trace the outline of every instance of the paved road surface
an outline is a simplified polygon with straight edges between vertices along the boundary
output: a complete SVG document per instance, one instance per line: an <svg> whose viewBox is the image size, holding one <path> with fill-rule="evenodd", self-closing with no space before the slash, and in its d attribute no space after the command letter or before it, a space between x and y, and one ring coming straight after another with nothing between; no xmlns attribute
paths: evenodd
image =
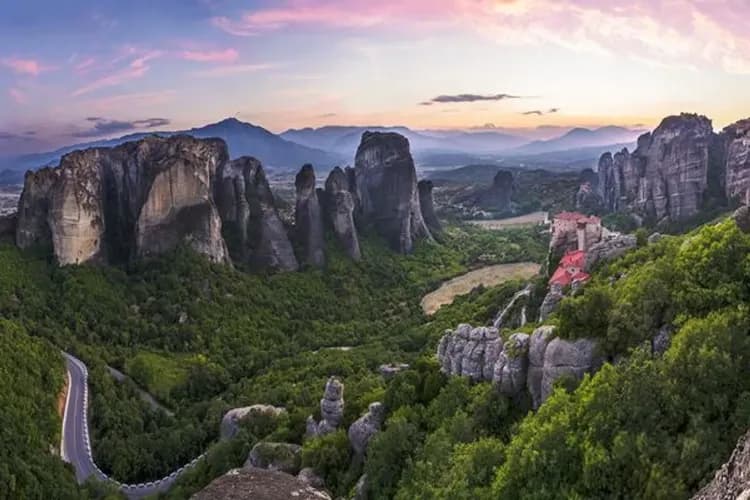
<svg viewBox="0 0 750 500"><path fill-rule="evenodd" d="M136 499L167 490L182 472L196 464L204 455L197 458L190 463L158 481L132 485L122 484L107 477L93 461L90 444L87 418L88 408L88 387L87 382L88 372L86 367L81 361L67 353L63 353L66 363L69 384L63 421L61 448L62 459L74 466L77 482L82 483L92 476L101 481L111 481L118 486L123 493L130 498Z"/></svg>

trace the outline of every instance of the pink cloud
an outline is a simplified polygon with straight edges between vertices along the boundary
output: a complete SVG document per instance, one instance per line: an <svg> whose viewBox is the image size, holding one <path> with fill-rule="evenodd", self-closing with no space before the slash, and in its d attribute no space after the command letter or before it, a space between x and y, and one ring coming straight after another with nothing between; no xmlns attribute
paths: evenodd
<svg viewBox="0 0 750 500"><path fill-rule="evenodd" d="M257 64L246 64L224 65L213 67L209 69L196 72L193 76L202 77L222 77L248 73L252 73L267 70L276 67L272 64L261 63Z"/></svg>
<svg viewBox="0 0 750 500"><path fill-rule="evenodd" d="M55 68L51 66L46 66L36 60L30 59L8 58L1 61L2 65L7 67L16 73L24 75L37 76L43 72L51 70Z"/></svg>
<svg viewBox="0 0 750 500"><path fill-rule="evenodd" d="M91 68L96 62L97 61L93 58L89 58L77 63L74 67L76 71L81 72L85 72L91 69Z"/></svg>
<svg viewBox="0 0 750 500"><path fill-rule="evenodd" d="M139 55L129 63L126 67L94 80L83 86L75 90L72 94L73 97L84 95L103 88L115 86L143 77L150 69L148 62L164 55L163 51L149 51Z"/></svg>
<svg viewBox="0 0 750 500"><path fill-rule="evenodd" d="M434 31L452 29L481 34L504 45L553 44L572 50L624 56L651 65L691 67L696 64L715 65L730 73L750 73L750 33L747 29L747 20L750 16L750 3L746 0L633 0L629 2L618 0L444 0L437 2L430 0L316 0L286 0L271 7L248 11L237 17L214 17L211 24L226 32L238 36L252 36L271 31L295 27L338 29L389 29L410 30L427 27Z"/></svg>
<svg viewBox="0 0 750 500"><path fill-rule="evenodd" d="M180 53L181 58L189 61L213 63L222 63L227 64L235 62L238 58L239 54L237 50L230 48L225 50L213 51L187 50Z"/></svg>
<svg viewBox="0 0 750 500"><path fill-rule="evenodd" d="M13 87L15 88L9 88L8 93L11 99L19 105L27 103L27 97L25 93L21 89Z"/></svg>

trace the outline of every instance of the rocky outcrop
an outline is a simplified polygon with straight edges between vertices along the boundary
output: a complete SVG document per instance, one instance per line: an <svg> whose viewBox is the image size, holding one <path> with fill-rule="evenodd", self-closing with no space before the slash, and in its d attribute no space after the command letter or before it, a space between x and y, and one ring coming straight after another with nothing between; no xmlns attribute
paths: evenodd
<svg viewBox="0 0 750 500"><path fill-rule="evenodd" d="M554 382L563 377L567 378L572 382L580 382L586 373L592 373L600 367L604 360L599 355L597 342L590 339L580 339L573 341L555 338L549 342L544 352L543 374L541 384L541 399L542 403L552 392Z"/></svg>
<svg viewBox="0 0 750 500"><path fill-rule="evenodd" d="M254 467L287 473L296 475L300 471L301 465L301 446L289 443L263 442L259 442L252 448L244 465L246 467Z"/></svg>
<svg viewBox="0 0 750 500"><path fill-rule="evenodd" d="M539 310L539 322L545 322L554 311L565 296L562 287L558 284L553 284L550 285L548 293L545 296Z"/></svg>
<svg viewBox="0 0 750 500"><path fill-rule="evenodd" d="M316 473L314 469L309 467L304 467L306 468L301 469L297 476L298 479L307 484L315 488L324 488L325 484L324 480Z"/></svg>
<svg viewBox="0 0 750 500"><path fill-rule="evenodd" d="M268 418L266 417L276 418L282 415L286 410L283 408L262 404L251 405L251 406L232 409L226 412L222 419L220 426L220 439L229 439L235 436L239 430L242 422L247 421L251 421L256 418Z"/></svg>
<svg viewBox="0 0 750 500"><path fill-rule="evenodd" d="M725 172L725 185L727 198L737 200L745 204L750 204L750 119L745 119L727 127L722 132L720 140L723 146L723 165Z"/></svg>
<svg viewBox="0 0 750 500"><path fill-rule="evenodd" d="M421 180L418 182L419 200L420 207L427 227L433 236L438 235L442 230L441 224L435 212L433 196L433 183L429 180Z"/></svg>
<svg viewBox="0 0 750 500"><path fill-rule="evenodd" d="M670 348L673 331L673 327L669 325L664 325L659 330L655 336L651 340L651 349L653 354L657 356L661 356Z"/></svg>
<svg viewBox="0 0 750 500"><path fill-rule="evenodd" d="M298 269L298 263L285 228L276 209L273 195L260 162L256 159L249 157L243 157L227 163L220 170L217 183L216 196L230 253L236 261L245 263L254 269L268 269L284 271L290 271Z"/></svg>
<svg viewBox="0 0 750 500"><path fill-rule="evenodd" d="M576 195L575 204L576 210L585 213L595 213L601 211L603 203L600 196L590 182L585 182L580 185Z"/></svg>
<svg viewBox="0 0 750 500"><path fill-rule="evenodd" d="M738 228L744 233L750 233L750 207L746 205L743 205L736 210L733 215L733 218Z"/></svg>
<svg viewBox="0 0 750 500"><path fill-rule="evenodd" d="M295 216L295 228L296 238L302 254L302 262L315 267L323 267L325 263L325 247L322 212L316 189L315 173L311 164L305 164L295 178L296 197Z"/></svg>
<svg viewBox="0 0 750 500"><path fill-rule="evenodd" d="M336 377L330 377L326 384L325 388L324 395L320 402L320 406L321 420L317 423L312 416L308 417L306 425L306 435L309 437L314 437L326 435L336 430L340 425L343 418L344 402L343 396L344 386Z"/></svg>
<svg viewBox="0 0 750 500"><path fill-rule="evenodd" d="M611 233L600 241L589 247L586 253L585 270L589 273L597 264L609 261L618 258L637 246L637 239L635 235L625 234Z"/></svg>
<svg viewBox="0 0 750 500"><path fill-rule="evenodd" d="M374 227L379 234L384 237L391 247L398 252L407 253L412 251L415 241L422 238L432 238L424 220L420 205L415 166L409 148L409 141L404 137L395 133L365 132L357 151L355 161L355 174L357 190L363 222Z"/></svg>
<svg viewBox="0 0 750 500"><path fill-rule="evenodd" d="M340 167L336 167L330 172L325 184L325 202L326 218L332 226L334 234L348 256L358 262L361 258L361 253L357 230L354 217L355 209L355 196L352 192L352 186L346 173ZM353 175L353 170L349 169Z"/></svg>
<svg viewBox="0 0 750 500"><path fill-rule="evenodd" d="M291 499L300 500L331 500L330 495L321 489L316 488L293 476L282 472L249 467L238 469L233 469L213 481L202 490L192 496L190 500L287 500Z"/></svg>
<svg viewBox="0 0 750 500"><path fill-rule="evenodd" d="M599 192L608 210L625 210L632 211L646 218L657 222L664 219L679 220L695 215L702 206L709 183L709 159L714 137L711 121L703 116L688 114L666 117L655 130L640 137L637 148L631 155L625 150L613 156L608 153L602 156L599 163Z"/></svg>
<svg viewBox="0 0 750 500"><path fill-rule="evenodd" d="M19 201L18 216L16 231L16 243L21 248L28 248L34 246L48 246L52 244L52 237L48 221L50 200L52 187L58 182L60 169L44 168L34 172L30 171L25 174L24 189Z"/></svg>
<svg viewBox="0 0 750 500"><path fill-rule="evenodd" d="M553 337L554 326L543 326L536 329L531 336L523 333L513 333L504 344L494 328L474 328L462 323L453 331L448 330L439 343L437 354L442 372L451 375L468 377L474 381L492 381L500 392L510 397L517 396L525 390L530 394L534 408L538 408L552 392L554 382L564 377L571 383L578 383L586 373L594 373L601 365L604 359L600 356L597 340L583 338L571 341Z"/></svg>
<svg viewBox="0 0 750 500"><path fill-rule="evenodd" d="M715 474L711 482L698 492L691 500L747 500L750 496L750 431L738 440L737 444L729 459Z"/></svg>
<svg viewBox="0 0 750 500"><path fill-rule="evenodd" d="M380 365L378 369L379 373L386 379L390 379L399 373L405 370L410 368L410 365L405 363L389 363Z"/></svg>
<svg viewBox="0 0 750 500"><path fill-rule="evenodd" d="M40 243L51 243L56 259L62 264L121 261L132 257L158 255L183 244L217 262L228 262L228 255L221 233L221 222L213 200L213 182L216 170L227 160L226 144L219 140L198 140L184 135L169 138L151 137L112 148L94 148L65 155L56 169L45 169L26 176L24 190L20 204L17 244L23 248Z"/></svg>
<svg viewBox="0 0 750 500"><path fill-rule="evenodd" d="M385 409L382 404L383 403L375 402L369 405L368 410L364 415L351 424L348 430L348 437L352 448L356 456L360 457L364 456L370 440L380 429L385 417Z"/></svg>

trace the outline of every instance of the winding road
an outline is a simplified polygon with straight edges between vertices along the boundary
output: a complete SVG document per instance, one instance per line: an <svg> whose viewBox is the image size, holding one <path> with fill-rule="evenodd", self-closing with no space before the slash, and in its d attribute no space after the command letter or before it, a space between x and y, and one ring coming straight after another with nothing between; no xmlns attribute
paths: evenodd
<svg viewBox="0 0 750 500"><path fill-rule="evenodd" d="M61 456L63 460L73 465L78 483L83 483L92 477L100 481L108 481L114 483L128 498L137 499L168 490L177 478L186 470L198 463L205 455L201 455L188 464L169 475L157 481L137 484L122 484L108 477L94 462L91 449L87 416L88 412L88 371L84 363L70 354L63 353L66 363L68 382L68 388L64 413L61 443Z"/></svg>

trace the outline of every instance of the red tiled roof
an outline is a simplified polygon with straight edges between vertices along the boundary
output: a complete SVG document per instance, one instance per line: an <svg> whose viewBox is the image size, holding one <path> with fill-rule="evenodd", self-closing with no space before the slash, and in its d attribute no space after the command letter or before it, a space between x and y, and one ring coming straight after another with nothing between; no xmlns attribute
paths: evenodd
<svg viewBox="0 0 750 500"><path fill-rule="evenodd" d="M569 251L565 253L560 262L559 267L572 267L583 268L585 264L585 259L586 255L584 251L580 250L573 251Z"/></svg>
<svg viewBox="0 0 750 500"><path fill-rule="evenodd" d="M575 251L568 251L562 258L558 267L550 279L549 284L556 284L562 286L566 286L578 281L587 281L591 276L582 270L585 264L585 259L586 255L584 251L577 250Z"/></svg>
<svg viewBox="0 0 750 500"><path fill-rule="evenodd" d="M563 211L556 215L555 215L554 219L566 220L573 221L590 223L597 224L601 222L600 218L595 216L587 216L579 212L575 212Z"/></svg>

